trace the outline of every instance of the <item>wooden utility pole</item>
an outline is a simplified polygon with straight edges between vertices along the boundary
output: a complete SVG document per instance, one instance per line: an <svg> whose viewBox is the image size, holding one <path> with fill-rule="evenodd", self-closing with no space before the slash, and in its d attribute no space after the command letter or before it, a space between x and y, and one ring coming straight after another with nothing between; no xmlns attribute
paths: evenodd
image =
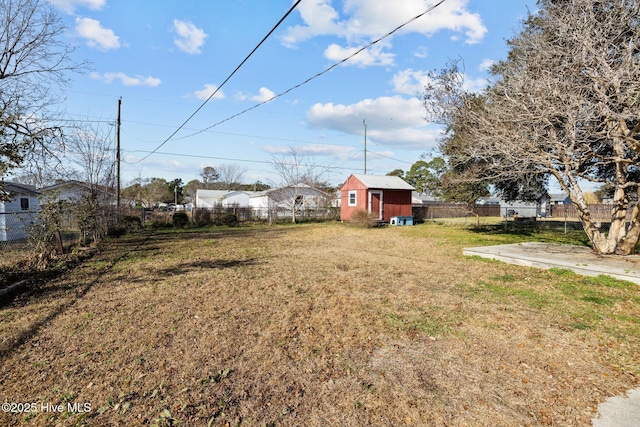
<svg viewBox="0 0 640 427"><path fill-rule="evenodd" d="M121 96L118 100L117 118L116 127L116 207L117 213L119 216L120 208L120 194L121 188L120 165L120 138L121 116L121 105L122 99Z"/></svg>

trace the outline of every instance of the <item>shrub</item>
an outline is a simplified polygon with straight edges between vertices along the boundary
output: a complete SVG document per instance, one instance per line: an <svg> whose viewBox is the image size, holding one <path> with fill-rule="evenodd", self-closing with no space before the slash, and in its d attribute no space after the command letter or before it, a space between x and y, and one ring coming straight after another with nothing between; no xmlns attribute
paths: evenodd
<svg viewBox="0 0 640 427"><path fill-rule="evenodd" d="M140 217L135 216L131 216L127 215L129 216L124 216L121 220L124 226L125 227L129 230L137 230L141 229L141 221Z"/></svg>
<svg viewBox="0 0 640 427"><path fill-rule="evenodd" d="M173 216L173 225L176 227L184 227L189 224L189 219L188 215L184 212L175 212Z"/></svg>
<svg viewBox="0 0 640 427"><path fill-rule="evenodd" d="M224 214L220 219L220 224L228 226L233 227L238 225L238 219L236 215L234 214Z"/></svg>
<svg viewBox="0 0 640 427"><path fill-rule="evenodd" d="M377 219L370 213L364 210L356 210L352 215L349 221L351 225L362 228L371 228L377 226Z"/></svg>

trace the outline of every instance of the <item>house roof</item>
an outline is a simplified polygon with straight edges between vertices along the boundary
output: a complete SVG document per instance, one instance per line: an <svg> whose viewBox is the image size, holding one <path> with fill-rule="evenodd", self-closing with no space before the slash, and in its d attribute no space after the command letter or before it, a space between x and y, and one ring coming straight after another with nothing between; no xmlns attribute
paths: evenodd
<svg viewBox="0 0 640 427"><path fill-rule="evenodd" d="M196 191L197 197L204 198L215 198L221 200L236 195L241 194L245 194L249 196L257 193L253 191L237 190L209 190L197 189Z"/></svg>
<svg viewBox="0 0 640 427"><path fill-rule="evenodd" d="M228 190L211 190L197 189L196 191L197 197L204 198L214 198L221 199L228 195L232 193L234 193L234 191Z"/></svg>
<svg viewBox="0 0 640 427"><path fill-rule="evenodd" d="M89 183L76 180L70 180L61 182L48 186L40 188L39 191L42 193L51 193L58 190L65 188L78 190L78 191L90 193L92 190L92 188L101 192L104 194L110 194L115 195L116 192L115 189L104 185L97 184L94 186Z"/></svg>
<svg viewBox="0 0 640 427"><path fill-rule="evenodd" d="M80 181L74 180L67 181L59 182L58 183L48 186L43 187L39 190L46 192L66 187L79 187L82 189L89 189L89 184Z"/></svg>
<svg viewBox="0 0 640 427"><path fill-rule="evenodd" d="M368 188L377 189L402 190L415 190L415 188L399 177L395 176L379 176L359 174L351 174Z"/></svg>
<svg viewBox="0 0 640 427"><path fill-rule="evenodd" d="M570 197L565 193L554 193L549 195L552 202L562 202L566 200L566 199Z"/></svg>
<svg viewBox="0 0 640 427"><path fill-rule="evenodd" d="M296 189L301 192L297 195L308 195L306 196L315 195L328 195L327 193L321 190L312 187L306 184L298 184L296 185L290 185L281 187L273 188L258 192L253 192L250 194L250 198L268 196L273 193L280 193L289 189Z"/></svg>
<svg viewBox="0 0 640 427"><path fill-rule="evenodd" d="M40 194L39 193L34 186L25 184L21 184L7 181L0 181L0 193L5 194L16 193L27 194L36 196Z"/></svg>
<svg viewBox="0 0 640 427"><path fill-rule="evenodd" d="M419 193L416 191L412 191L412 203L415 204L423 204L431 202L440 202L441 198L428 194Z"/></svg>

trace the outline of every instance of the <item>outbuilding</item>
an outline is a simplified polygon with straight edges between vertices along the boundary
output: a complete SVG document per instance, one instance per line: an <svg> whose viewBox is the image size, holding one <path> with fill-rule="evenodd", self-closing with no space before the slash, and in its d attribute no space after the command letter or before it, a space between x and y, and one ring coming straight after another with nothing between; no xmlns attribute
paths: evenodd
<svg viewBox="0 0 640 427"><path fill-rule="evenodd" d="M393 217L412 217L412 193L415 189L409 184L397 176L381 176L352 174L341 187L341 219L346 221L350 219L354 212L364 210L374 215L376 219L389 223Z"/></svg>

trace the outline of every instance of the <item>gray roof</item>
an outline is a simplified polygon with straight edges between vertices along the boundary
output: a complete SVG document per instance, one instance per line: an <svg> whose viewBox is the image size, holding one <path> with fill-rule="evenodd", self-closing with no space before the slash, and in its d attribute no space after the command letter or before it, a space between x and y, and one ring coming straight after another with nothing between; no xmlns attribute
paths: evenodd
<svg viewBox="0 0 640 427"><path fill-rule="evenodd" d="M399 177L395 176L379 176L359 174L354 174L352 175L368 188L375 189L404 190L415 190L414 187L409 184Z"/></svg>
<svg viewBox="0 0 640 427"><path fill-rule="evenodd" d="M17 183L6 181L0 181L0 192L4 194L16 193L23 194L27 194L37 196L39 193L34 186L30 185Z"/></svg>

